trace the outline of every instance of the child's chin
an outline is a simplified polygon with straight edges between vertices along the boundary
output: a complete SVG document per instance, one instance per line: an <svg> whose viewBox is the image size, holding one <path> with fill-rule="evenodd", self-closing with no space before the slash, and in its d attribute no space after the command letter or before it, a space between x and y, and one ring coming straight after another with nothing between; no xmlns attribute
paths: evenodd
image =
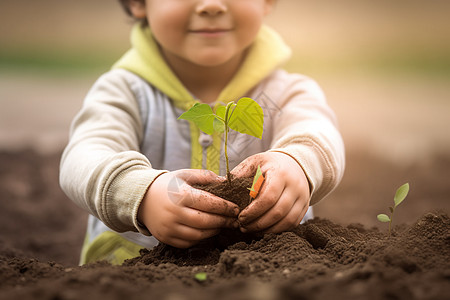
<svg viewBox="0 0 450 300"><path fill-rule="evenodd" d="M229 55L222 55L224 54L219 55L214 53L215 54L207 54L203 55L200 57L198 57L194 60L192 62L200 66L207 67L216 67L221 66L225 64L230 61L232 57Z"/></svg>

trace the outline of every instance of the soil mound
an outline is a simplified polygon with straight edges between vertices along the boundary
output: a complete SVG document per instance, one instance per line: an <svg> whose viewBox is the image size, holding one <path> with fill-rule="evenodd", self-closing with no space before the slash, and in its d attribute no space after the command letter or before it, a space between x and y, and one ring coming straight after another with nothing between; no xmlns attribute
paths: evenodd
<svg viewBox="0 0 450 300"><path fill-rule="evenodd" d="M217 247L217 241L208 241L194 248L182 250L161 244L151 250L141 250L141 256L127 261L121 266L113 266L103 263L68 268L58 264L15 255L15 251L2 245L0 249L0 299L97 299L101 298L116 299L140 299L144 298L167 299L288 299L381 299L448 299L450 294L450 218L446 213L428 213L410 226L397 227L391 237L375 228L367 229L357 223L344 227L325 219L317 218L299 226L293 231L244 239L225 246ZM198 273L206 273L206 278L195 279Z"/></svg>

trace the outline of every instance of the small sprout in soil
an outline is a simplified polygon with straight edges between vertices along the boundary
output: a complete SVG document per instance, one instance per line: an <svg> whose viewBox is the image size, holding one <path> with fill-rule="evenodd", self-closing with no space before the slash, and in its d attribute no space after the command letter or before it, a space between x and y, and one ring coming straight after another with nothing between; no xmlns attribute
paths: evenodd
<svg viewBox="0 0 450 300"><path fill-rule="evenodd" d="M389 216L385 214L381 214L377 215L377 219L382 222L389 222L389 236L391 236L391 229L395 208L405 199L408 194L409 190L409 183L405 183L400 187L398 188L394 197L394 205L395 206L389 207L391 214L390 218Z"/></svg>
<svg viewBox="0 0 450 300"><path fill-rule="evenodd" d="M265 179L263 175L259 164L256 173L254 177L252 186L249 188L250 192L249 191L250 198L250 202L253 198L254 200L258 194L263 183Z"/></svg>
<svg viewBox="0 0 450 300"><path fill-rule="evenodd" d="M256 137L262 139L264 117L262 108L257 102L250 98L244 97L235 102L229 102L226 106L222 105L217 106L215 114L210 105L203 103L197 103L178 118L194 122L204 133L211 135L215 132L221 133L225 133L224 144L224 151L226 163L227 177L229 183L231 183L231 179L229 167L228 151L228 138L229 130L232 129L238 132Z"/></svg>
<svg viewBox="0 0 450 300"><path fill-rule="evenodd" d="M196 273L194 276L194 277L197 281L202 282L206 281L207 277L207 273L203 272L198 272L200 273Z"/></svg>

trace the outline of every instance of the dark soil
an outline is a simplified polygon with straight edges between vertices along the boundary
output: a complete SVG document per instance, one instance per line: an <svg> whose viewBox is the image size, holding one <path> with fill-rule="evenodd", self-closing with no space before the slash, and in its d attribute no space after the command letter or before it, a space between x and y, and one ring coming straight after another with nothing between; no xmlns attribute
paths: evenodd
<svg viewBox="0 0 450 300"><path fill-rule="evenodd" d="M57 173L58 155L40 155L32 150L12 153L0 153L0 199L1 203L0 230L0 299L212 299L362 299L450 299L450 219L447 212L426 213L410 225L398 225L390 238L383 223L382 230L357 224L341 225L324 218L316 218L289 232L259 236L240 235L232 241L215 238L189 249L183 250L160 244L151 251L141 250L141 256L127 261L121 266L113 266L102 262L81 267L75 266L83 236L86 216L68 201L57 186ZM448 185L428 187L436 193L435 199L445 199L440 206L448 207ZM414 196L421 184L412 182L411 193L399 209L412 210L407 201L414 203ZM441 156L434 173L442 179L441 169L447 175L448 166ZM343 181L343 190L347 191L352 187L358 192L358 184ZM356 210L348 210L348 204L336 214L347 214L349 220ZM409 177L422 179L420 174L430 174L419 168L420 172L409 172ZM372 167L375 174L380 166L386 167L383 162L374 161ZM196 280L195 274L206 272L206 280ZM349 171L360 166L349 164Z"/></svg>
<svg viewBox="0 0 450 300"><path fill-rule="evenodd" d="M377 230L367 230L362 225L339 226L329 221L317 218L299 226L293 231L276 235L270 234L255 240L235 243L223 250L199 247L183 250L161 244L151 251L142 250L140 257L125 262L123 266L113 266L103 263L70 268L54 263L46 263L16 255L12 250L4 249L0 252L0 287L3 291L0 299L98 299L106 297L113 299L142 299L143 295L149 299L233 299L366 299L370 294L370 299L447 299L450 295L450 220L448 215L429 213L409 227L399 228L391 238ZM208 277L203 281L195 280L195 274L205 272Z"/></svg>

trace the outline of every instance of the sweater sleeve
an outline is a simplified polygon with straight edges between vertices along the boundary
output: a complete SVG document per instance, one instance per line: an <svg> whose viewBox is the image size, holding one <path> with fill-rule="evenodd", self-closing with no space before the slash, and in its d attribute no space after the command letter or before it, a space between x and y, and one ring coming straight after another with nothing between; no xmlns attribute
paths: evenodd
<svg viewBox="0 0 450 300"><path fill-rule="evenodd" d="M279 79L283 84L283 88L277 102L279 113L273 116L274 127L271 151L283 152L295 159L304 171L309 181L311 194L311 206L328 195L338 184L342 178L345 166L345 152L342 138L337 128L337 121L334 113L328 105L322 91L315 81L303 76L284 73Z"/></svg>
<svg viewBox="0 0 450 300"><path fill-rule="evenodd" d="M60 166L60 184L65 193L79 206L98 218L109 227L117 232L138 231L149 236L148 231L137 223L137 211L141 201L151 183L165 171L153 169L147 158L139 152L139 146L143 137L142 123L138 104L123 71L117 70L103 75L94 85L86 97L81 110L72 122L70 140L63 153Z"/></svg>

